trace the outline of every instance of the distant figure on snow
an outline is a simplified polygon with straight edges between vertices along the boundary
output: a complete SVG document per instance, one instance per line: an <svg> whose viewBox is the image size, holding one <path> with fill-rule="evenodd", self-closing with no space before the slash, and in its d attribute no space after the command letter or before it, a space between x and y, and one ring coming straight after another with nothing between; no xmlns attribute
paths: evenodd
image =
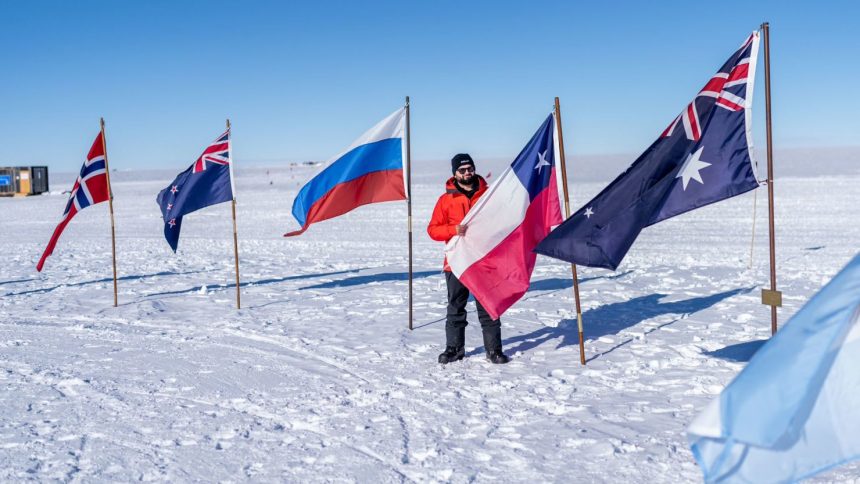
<svg viewBox="0 0 860 484"><path fill-rule="evenodd" d="M466 234L466 227L460 224L470 209L487 190L487 183L484 178L476 174L474 160L467 154L457 154L451 159L453 176L446 182L446 191L438 200L427 230L432 239L447 243L453 236ZM446 259L444 265L448 300L446 324L446 349L438 358L439 363L446 364L464 359L465 329L468 323L465 308L470 292L451 271ZM476 298L478 317L482 327L484 344L487 359L495 364L505 364L511 359L502 352L500 319L493 320Z"/></svg>

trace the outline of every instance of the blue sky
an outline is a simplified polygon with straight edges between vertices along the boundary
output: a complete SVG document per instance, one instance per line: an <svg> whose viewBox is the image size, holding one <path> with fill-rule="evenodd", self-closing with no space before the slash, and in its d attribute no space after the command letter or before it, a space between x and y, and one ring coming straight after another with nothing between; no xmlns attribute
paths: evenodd
<svg viewBox="0 0 860 484"><path fill-rule="evenodd" d="M98 129L98 117L105 116L112 169L186 167L221 130L227 116L233 121L236 164L327 159L401 104L405 95L412 96L413 157L417 160L440 160L464 150L479 158L513 158L549 113L554 95L561 98L568 153L581 155L639 153L645 149L752 30L765 20L771 22L775 141L778 148L860 145L856 80L860 78L860 35L848 22L860 18L860 3L826 2L791 8L788 2L439 2L90 1L0 2L3 74L0 78L0 127L4 136L0 149L0 165L48 164L53 170L76 171ZM756 144L764 146L763 61L756 89Z"/></svg>

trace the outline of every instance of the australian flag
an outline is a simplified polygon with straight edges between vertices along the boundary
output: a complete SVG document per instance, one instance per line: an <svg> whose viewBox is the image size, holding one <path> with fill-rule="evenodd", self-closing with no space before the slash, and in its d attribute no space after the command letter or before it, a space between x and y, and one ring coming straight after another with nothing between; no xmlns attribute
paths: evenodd
<svg viewBox="0 0 860 484"><path fill-rule="evenodd" d="M203 154L187 169L178 175L173 182L159 193L156 200L160 207L165 225L164 236L174 252L177 250L182 220L182 216L208 206L232 200L233 196L230 152L230 131L229 129L204 150Z"/></svg>
<svg viewBox="0 0 860 484"><path fill-rule="evenodd" d="M682 213L752 190L758 186L751 154L750 108L752 104L753 82L760 35L756 30L738 49L652 145L623 173L594 198L554 230L536 247L535 252L585 266L616 269L643 228Z"/></svg>

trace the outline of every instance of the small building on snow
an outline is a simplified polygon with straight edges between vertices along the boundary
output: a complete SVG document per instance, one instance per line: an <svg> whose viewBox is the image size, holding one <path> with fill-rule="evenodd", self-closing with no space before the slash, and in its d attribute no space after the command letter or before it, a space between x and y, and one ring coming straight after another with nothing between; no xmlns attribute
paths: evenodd
<svg viewBox="0 0 860 484"><path fill-rule="evenodd" d="M40 194L49 191L48 174L48 166L31 166L29 167L0 167L0 196L24 196Z"/></svg>

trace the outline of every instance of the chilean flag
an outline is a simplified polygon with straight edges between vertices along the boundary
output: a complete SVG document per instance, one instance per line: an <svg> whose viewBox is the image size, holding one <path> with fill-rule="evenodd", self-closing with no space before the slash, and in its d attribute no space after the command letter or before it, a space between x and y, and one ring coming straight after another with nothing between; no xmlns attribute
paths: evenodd
<svg viewBox="0 0 860 484"><path fill-rule="evenodd" d="M293 203L292 213L302 228L284 235L293 236L303 233L311 224L339 216L360 206L372 203L407 199L404 178L404 144L405 108L400 108L361 136L344 152L325 163L324 168L301 188Z"/></svg>
<svg viewBox="0 0 860 484"><path fill-rule="evenodd" d="M533 249L553 228L562 222L558 192L559 187L555 162L554 120L551 114L514 161L468 213L461 224L467 227L465 235L452 238L446 247L447 261L453 272L495 320L524 295L528 288L536 259Z"/></svg>

